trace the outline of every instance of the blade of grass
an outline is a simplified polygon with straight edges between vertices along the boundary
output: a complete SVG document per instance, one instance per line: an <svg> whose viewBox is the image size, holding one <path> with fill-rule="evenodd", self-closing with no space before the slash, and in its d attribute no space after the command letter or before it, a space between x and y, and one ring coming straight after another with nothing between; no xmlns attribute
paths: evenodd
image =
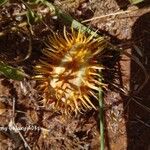
<svg viewBox="0 0 150 150"><path fill-rule="evenodd" d="M92 35L94 35L94 37L101 37L103 41L105 39L103 38L105 37L101 36L94 31L93 31L89 28L79 22L71 17L70 15L64 12L55 6L51 3L47 1L40 1L47 6L48 6L51 11L51 14L54 16L56 16L62 20L64 20L65 25L66 24L70 24L69 25L76 29L80 29L82 32L86 32Z"/></svg>
<svg viewBox="0 0 150 150"><path fill-rule="evenodd" d="M145 0L129 0L131 4L137 4L144 1Z"/></svg>
<svg viewBox="0 0 150 150"><path fill-rule="evenodd" d="M99 110L100 108L99 112L100 124L100 150L104 150L105 145L104 132L104 115L103 110L104 112L103 108L104 110L104 104L103 91L101 87L99 87ZM102 73L100 72L101 77L102 75ZM100 80L99 78L100 82L102 82L101 79Z"/></svg>

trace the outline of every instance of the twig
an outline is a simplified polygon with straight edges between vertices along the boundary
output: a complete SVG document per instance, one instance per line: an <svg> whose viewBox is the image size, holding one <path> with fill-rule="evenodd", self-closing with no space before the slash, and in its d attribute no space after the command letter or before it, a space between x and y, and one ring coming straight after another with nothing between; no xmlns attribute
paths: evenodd
<svg viewBox="0 0 150 150"><path fill-rule="evenodd" d="M30 147L23 136L19 130L18 133L24 143L24 146L30 150L32 149ZM14 123L14 125L16 129L16 125Z"/></svg>
<svg viewBox="0 0 150 150"><path fill-rule="evenodd" d="M15 129L15 132L19 134L20 137L24 143L24 145L27 149L28 147L28 150L31 150L30 146L28 144L20 131L21 130L17 130L17 127L15 123L15 108L16 100L14 97L13 100L12 113L13 115L11 121L10 120L10 125L12 129Z"/></svg>
<svg viewBox="0 0 150 150"><path fill-rule="evenodd" d="M148 8L144 9L146 8L141 9L137 9L137 8L133 10L120 11L115 13L112 13L100 16L94 17L93 18L82 21L81 23L85 23L95 20L99 20L107 17L119 15L129 13L140 11L141 11L141 12L146 10L147 11L149 11L149 7L148 10L146 9ZM130 17L132 17L131 15ZM136 15L135 17L137 17Z"/></svg>
<svg viewBox="0 0 150 150"><path fill-rule="evenodd" d="M102 15L102 16L94 17L90 19L89 19L82 21L82 23L86 23L86 22L89 22L94 20L102 19L102 18L110 17L110 16L116 16L117 15L128 13L135 11L135 10L120 11L115 13L110 13L110 14ZM137 9L136 9L137 10Z"/></svg>

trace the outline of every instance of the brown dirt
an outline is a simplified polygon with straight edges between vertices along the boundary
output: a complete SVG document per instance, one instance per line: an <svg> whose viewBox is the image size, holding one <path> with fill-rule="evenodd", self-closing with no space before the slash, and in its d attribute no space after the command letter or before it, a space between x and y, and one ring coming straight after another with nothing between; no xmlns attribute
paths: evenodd
<svg viewBox="0 0 150 150"><path fill-rule="evenodd" d="M12 112L13 103L15 100L15 119L16 125L23 127L31 126L34 130L20 131L32 150L44 150L48 149L57 150L69 150L73 149L78 150L98 150L100 146L99 139L99 112L94 110L88 111L84 114L80 114L75 117L65 117L58 112L55 112L50 109L43 108L40 102L41 98L40 94L36 89L36 82L32 80L24 79L24 81L14 81L1 76L0 81L0 145L0 150L15 149L27 149L19 135L12 130L8 130L8 126L11 126ZM111 150L150 150L150 109L150 87L149 80L138 93L138 89L142 86L144 79L144 74L140 66L135 63L134 60L124 54L119 57L113 53L112 57L103 61L109 69L104 72L105 82L107 83L109 88L104 92L105 98L105 141L106 149ZM127 13L105 17L84 24L89 25L96 29L98 29L106 36L110 37L110 40L113 44L136 57L143 65L148 73L150 73L150 53L149 49L150 45L150 5L148 1L137 6L132 6L126 1L123 2L118 0L75 0L70 2L55 0L55 4L71 14L72 16L80 21L94 17L101 16L117 12L120 10L136 10ZM28 44L28 38L25 33L9 33L7 35L0 37L0 58L7 62L10 60L15 61L18 57L22 58L26 55ZM32 43L33 50L29 59L23 62L17 64L13 64L13 66L22 68L28 75L33 75L33 67L38 60L41 54L41 50L44 46L41 40L45 40L49 32L41 22L33 26L34 35ZM0 16L0 31L6 30L15 23L19 23L14 19L10 20L9 14L12 14L16 11L23 11L16 3L6 8L0 8L1 13ZM50 19L50 15L47 15L44 19L47 25L55 30L60 27L60 23L56 20Z"/></svg>

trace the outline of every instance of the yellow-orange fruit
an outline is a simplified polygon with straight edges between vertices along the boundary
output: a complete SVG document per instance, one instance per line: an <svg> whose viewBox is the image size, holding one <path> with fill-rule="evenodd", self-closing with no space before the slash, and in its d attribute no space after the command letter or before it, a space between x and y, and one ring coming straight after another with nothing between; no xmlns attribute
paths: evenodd
<svg viewBox="0 0 150 150"><path fill-rule="evenodd" d="M39 80L39 84L38 88L43 92L43 101L45 106L49 106L53 104L56 109L60 110L65 113L72 112L72 111L76 112L81 112L86 109L90 109L92 108L96 109L92 101L92 97L98 99L95 93L99 90L99 87L103 85L100 80L99 70L103 69L102 65L99 62L99 57L102 51L106 46L106 42L103 38L99 37L100 38L95 38L91 35L87 35L79 30L78 32L72 29L71 33L67 32L65 26L63 35L55 33L50 37L47 46L47 48L43 50L44 57L39 60L39 64L35 68L37 75L34 77Z"/></svg>

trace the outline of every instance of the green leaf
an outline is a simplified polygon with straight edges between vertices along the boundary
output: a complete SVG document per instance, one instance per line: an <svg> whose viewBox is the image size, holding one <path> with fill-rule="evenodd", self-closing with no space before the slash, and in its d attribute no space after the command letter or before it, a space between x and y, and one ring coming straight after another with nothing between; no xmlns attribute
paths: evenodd
<svg viewBox="0 0 150 150"><path fill-rule="evenodd" d="M2 62L0 62L0 74L2 74L6 77L10 79L17 80L23 80L25 76L26 78L27 76L23 71L12 67Z"/></svg>
<svg viewBox="0 0 150 150"><path fill-rule="evenodd" d="M130 0L130 3L135 4L137 4L144 1L145 0Z"/></svg>

